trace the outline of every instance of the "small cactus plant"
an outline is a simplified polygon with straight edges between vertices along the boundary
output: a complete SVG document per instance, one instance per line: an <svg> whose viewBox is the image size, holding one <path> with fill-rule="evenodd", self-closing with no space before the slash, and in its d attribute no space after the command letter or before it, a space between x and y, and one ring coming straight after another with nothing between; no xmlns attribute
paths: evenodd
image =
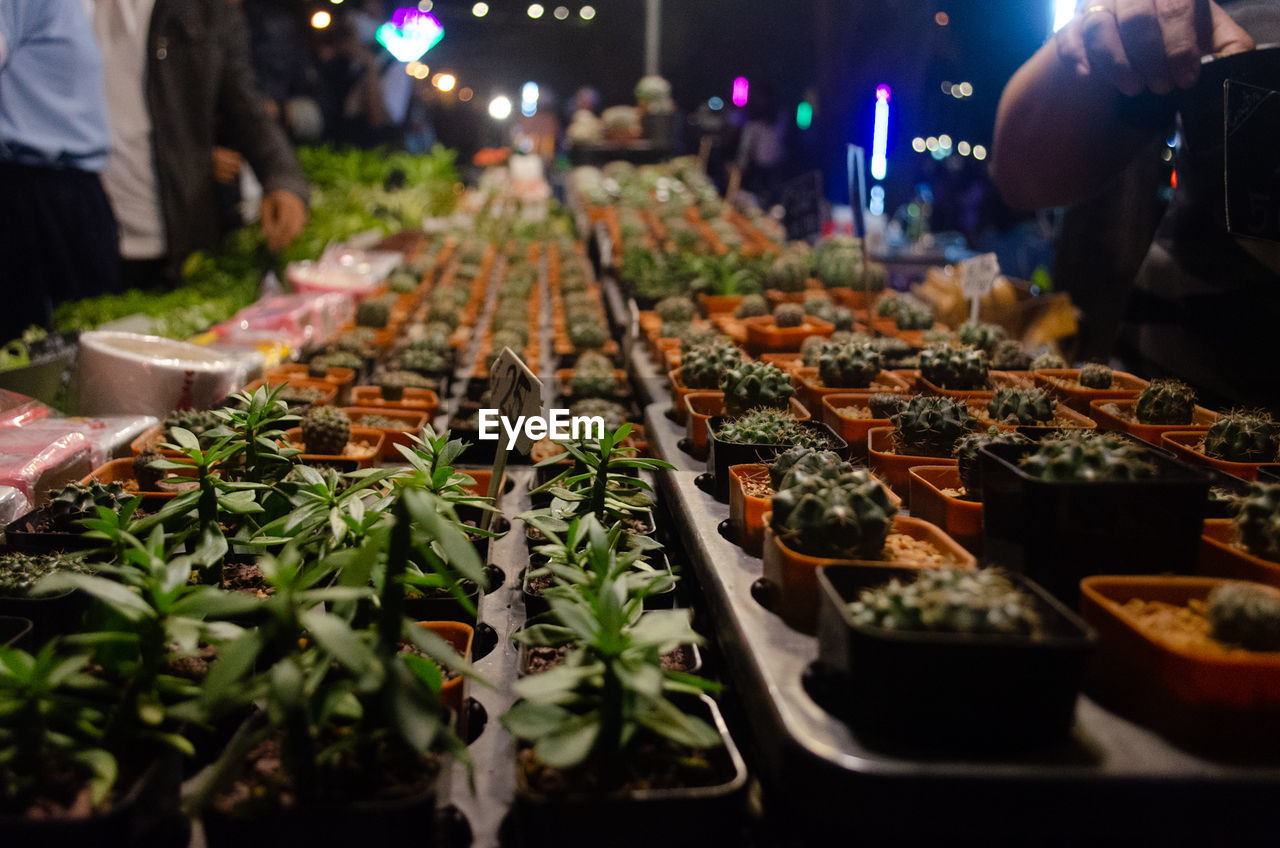
<svg viewBox="0 0 1280 848"><path fill-rule="evenodd" d="M612 364L607 358L597 354L587 353L580 358L574 368L569 388L571 394L579 398L594 397L601 398L613 396L617 391L618 385Z"/></svg>
<svg viewBox="0 0 1280 848"><path fill-rule="evenodd" d="M1214 588L1206 598L1206 614L1211 624L1213 638L1222 643L1239 646L1249 651L1270 652L1280 651L1280 598L1263 586L1242 582L1230 582Z"/></svg>
<svg viewBox="0 0 1280 848"><path fill-rule="evenodd" d="M760 407L786 409L794 390L789 376L772 364L751 361L738 363L726 369L721 378L720 388L724 393L725 409L731 415L738 415L750 409Z"/></svg>
<svg viewBox="0 0 1280 848"><path fill-rule="evenodd" d="M400 369L425 375L430 374L438 374L448 370L448 361L441 352L432 348L423 347L419 348L408 348L401 353L399 361Z"/></svg>
<svg viewBox="0 0 1280 848"><path fill-rule="evenodd" d="M1022 470L1031 477L1052 482L1105 482L1128 481L1150 478L1155 475L1155 466L1146 456L1144 450L1131 441L1103 436L1087 437L1044 439L1036 451L1022 458L1019 463Z"/></svg>
<svg viewBox="0 0 1280 848"><path fill-rule="evenodd" d="M752 294L744 296L734 313L735 318L740 319L768 315L770 311L767 301L762 295L756 294Z"/></svg>
<svg viewBox="0 0 1280 848"><path fill-rule="evenodd" d="M1280 441L1280 427L1266 412L1233 411L1223 416L1213 423L1204 437L1203 448L1205 455L1215 459L1233 462L1249 463L1276 462L1278 445Z"/></svg>
<svg viewBox="0 0 1280 848"><path fill-rule="evenodd" d="M931 310L921 305L903 298L901 304L894 314L895 323L897 328L903 331L928 330L932 328L934 323L934 318Z"/></svg>
<svg viewBox="0 0 1280 848"><path fill-rule="evenodd" d="M1042 625L1037 602L1034 597L1020 589L999 569L990 568L977 570L943 568L922 570L912 582L895 579L882 586L862 590L857 600L848 605L854 624L898 631L922 631L964 634L1032 636L1037 635Z"/></svg>
<svg viewBox="0 0 1280 848"><path fill-rule="evenodd" d="M780 491L789 486L797 477L818 475L834 479L852 470L848 464L835 452L815 449L807 446L796 446L782 453L769 466L769 475L772 488L776 491Z"/></svg>
<svg viewBox="0 0 1280 848"><path fill-rule="evenodd" d="M50 516L56 520L68 519L86 514L94 515L95 507L100 506L117 511L131 498L120 482L103 484L95 480L86 485L75 483L49 491L49 502L46 507Z"/></svg>
<svg viewBox="0 0 1280 848"><path fill-rule="evenodd" d="M1003 431L993 426L982 432L967 433L958 439L953 450L953 456L957 461L958 470L968 499L976 501L982 501L982 478L979 451L984 447L994 444L1031 444L1030 440L1025 436L1015 431Z"/></svg>
<svg viewBox="0 0 1280 848"><path fill-rule="evenodd" d="M898 454L912 456L950 457L958 439L973 428L975 421L964 404L946 397L918 396L913 398L898 412L891 417L894 428L894 447Z"/></svg>
<svg viewBox="0 0 1280 848"><path fill-rule="evenodd" d="M868 398L868 409L873 419L886 420L901 411L907 405L909 398L905 395L898 393L881 392L873 394Z"/></svg>
<svg viewBox="0 0 1280 848"><path fill-rule="evenodd" d="M576 321L570 325L567 331L568 338L575 350L598 350L603 348L608 340L608 333L604 326L594 319Z"/></svg>
<svg viewBox="0 0 1280 848"><path fill-rule="evenodd" d="M802 326L805 322L805 314L802 306L798 304L784 303L776 307L773 313L774 323L777 328L796 328Z"/></svg>
<svg viewBox="0 0 1280 848"><path fill-rule="evenodd" d="M1185 425L1192 423L1195 401L1195 394L1193 389L1181 381L1170 379L1157 379L1148 384L1138 396L1135 406L1135 417L1139 424L1154 425Z"/></svg>
<svg viewBox="0 0 1280 848"><path fill-rule="evenodd" d="M864 469L850 471L834 481L820 476L797 476L789 486L777 492L772 499L771 527L780 542L806 556L869 560L880 559L897 511L884 487Z"/></svg>
<svg viewBox="0 0 1280 848"><path fill-rule="evenodd" d="M1006 332L1002 327L989 323L968 321L960 325L957 331L957 337L960 344L973 346L983 350L989 354L993 353L997 344L1001 341L1006 339Z"/></svg>
<svg viewBox="0 0 1280 848"><path fill-rule="evenodd" d="M780 291L792 293L803 291L806 287L810 271L808 257L802 252L795 250L788 250L779 255L770 266L767 277L767 282L770 287Z"/></svg>
<svg viewBox="0 0 1280 848"><path fill-rule="evenodd" d="M680 382L688 389L718 390L725 372L743 361L741 351L734 345L713 343L695 347L682 355L679 372Z"/></svg>
<svg viewBox="0 0 1280 848"><path fill-rule="evenodd" d="M1086 363L1081 366L1078 381L1081 386L1092 389L1103 390L1110 389L1113 383L1113 370L1102 363Z"/></svg>
<svg viewBox="0 0 1280 848"><path fill-rule="evenodd" d="M1251 555L1274 562L1280 562L1280 484L1268 484L1256 483L1251 486L1248 494L1241 499L1238 513L1235 518L1235 525L1240 541Z"/></svg>
<svg viewBox="0 0 1280 848"><path fill-rule="evenodd" d="M693 320L697 313L696 305L689 298L681 296L672 296L660 300L656 305L654 310L659 319L665 323L687 323Z"/></svg>
<svg viewBox="0 0 1280 848"><path fill-rule="evenodd" d="M9 598L24 598L32 596L36 585L44 576L60 571L67 571L79 573L89 573L92 569L85 564L83 555L55 553L30 553L14 551L0 555L0 597Z"/></svg>
<svg viewBox="0 0 1280 848"><path fill-rule="evenodd" d="M1013 339L1005 339L998 342L991 353L991 367L997 370L1010 371L1020 371L1029 369L1031 358L1021 343Z"/></svg>
<svg viewBox="0 0 1280 848"><path fill-rule="evenodd" d="M1056 369L1065 369L1067 365L1066 361L1059 355L1051 351L1046 351L1035 357L1031 362L1029 368L1031 370Z"/></svg>
<svg viewBox="0 0 1280 848"><path fill-rule="evenodd" d="M826 448L830 446L826 437L822 432L800 426L799 422L785 413L770 409L756 409L740 417L724 423L716 433L717 438L727 443L744 444L807 446L814 448Z"/></svg>
<svg viewBox="0 0 1280 848"><path fill-rule="evenodd" d="M340 407L312 407L302 418L300 426L305 451L309 454L332 456L342 455L350 438L350 418Z"/></svg>
<svg viewBox="0 0 1280 848"><path fill-rule="evenodd" d="M375 329L385 328L390 318L390 309L387 303L380 299L366 299L359 304L356 314L356 325L360 327L367 327Z"/></svg>
<svg viewBox="0 0 1280 848"><path fill-rule="evenodd" d="M814 273L826 288L849 287L856 289L863 289L865 284L865 264L861 243L848 236L832 236L820 242L813 252Z"/></svg>
<svg viewBox="0 0 1280 848"><path fill-rule="evenodd" d="M920 367L922 378L941 388L955 391L980 389L988 384L989 369L987 356L984 351L973 347L952 347L944 345L927 347L920 355Z"/></svg>
<svg viewBox="0 0 1280 848"><path fill-rule="evenodd" d="M824 387L858 389L867 388L881 371L882 365L880 354L871 347L854 343L838 344L827 343L822 350L818 360L818 376Z"/></svg>
<svg viewBox="0 0 1280 848"><path fill-rule="evenodd" d="M1001 423L1010 423L1022 425L1041 425L1053 422L1057 401L1040 389L1002 388L996 392L991 400L986 404L987 411L992 420Z"/></svg>
<svg viewBox="0 0 1280 848"><path fill-rule="evenodd" d="M402 401L406 388L418 388L427 389L433 386L432 382L413 371L385 371L376 378L375 383L380 389L382 400L396 402Z"/></svg>

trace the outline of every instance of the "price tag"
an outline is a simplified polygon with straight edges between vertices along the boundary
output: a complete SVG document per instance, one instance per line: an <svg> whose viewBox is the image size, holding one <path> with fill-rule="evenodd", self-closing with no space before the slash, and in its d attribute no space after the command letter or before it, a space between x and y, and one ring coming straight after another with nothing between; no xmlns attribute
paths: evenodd
<svg viewBox="0 0 1280 848"><path fill-rule="evenodd" d="M963 296L971 301L971 321L977 321L979 312L979 301L990 294L1000 273L999 263L995 253L986 253L961 262L961 284Z"/></svg>
<svg viewBox="0 0 1280 848"><path fill-rule="evenodd" d="M1277 130L1280 126L1280 93L1233 80L1225 82L1225 201L1227 230L1234 235L1280 241L1280 147L1276 143Z"/></svg>
<svg viewBox="0 0 1280 848"><path fill-rule="evenodd" d="M521 359L509 347L504 349L493 365L490 372L490 392L493 404L503 418L513 422L520 418L540 414L542 407L542 384ZM533 442L522 429L516 440L515 449L526 456L532 448ZM499 451L500 456L505 455L505 451Z"/></svg>

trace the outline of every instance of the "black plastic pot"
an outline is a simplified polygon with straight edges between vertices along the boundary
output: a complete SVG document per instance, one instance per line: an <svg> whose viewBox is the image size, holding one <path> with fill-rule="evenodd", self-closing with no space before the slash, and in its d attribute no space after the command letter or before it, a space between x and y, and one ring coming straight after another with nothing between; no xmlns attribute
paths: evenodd
<svg viewBox="0 0 1280 848"><path fill-rule="evenodd" d="M406 616L417 621L455 621L475 626L477 622L477 615L466 610L453 595L440 590L426 596L414 598L406 597L404 603ZM464 594L476 609L481 591L479 585L472 581L468 580L463 582Z"/></svg>
<svg viewBox="0 0 1280 848"><path fill-rule="evenodd" d="M14 647L26 650L30 650L29 642L33 624L29 619L21 617L0 615L0 646L9 647Z"/></svg>
<svg viewBox="0 0 1280 848"><path fill-rule="evenodd" d="M713 477L713 495L724 504L729 501L729 468L735 464L767 463L790 448L790 445L760 445L731 443L720 440L717 434L720 427L730 419L726 416L714 416L707 421L709 450L707 466ZM826 424L814 421L798 421L798 425L803 428L820 432L826 436L831 446L829 449L848 459L851 446Z"/></svg>
<svg viewBox="0 0 1280 848"><path fill-rule="evenodd" d="M1210 475L1151 450L1145 456L1156 466L1156 475L1149 479L1115 482L1047 482L1030 477L1018 468L1018 461L1036 448L1028 445L987 445L980 454L984 484L984 552L987 559L1029 576L1073 609L1078 601L1078 583L1085 576L1104 574L1194 573L1207 503Z"/></svg>
<svg viewBox="0 0 1280 848"><path fill-rule="evenodd" d="M545 557L535 554L531 558L528 568L521 575L521 590L528 619L546 612L549 608L549 604L540 592L533 591L528 573L544 566L547 561ZM676 584L672 583L667 589L647 596L644 602L644 609L671 609L675 604ZM655 570L671 571L670 564L662 550L649 551L649 559Z"/></svg>
<svg viewBox="0 0 1280 848"><path fill-rule="evenodd" d="M99 546L100 542L84 538L81 532L46 531L29 529L47 512L47 507L40 507L19 517L5 527L5 542L12 550L36 553L45 553L57 551L76 551L89 550Z"/></svg>
<svg viewBox="0 0 1280 848"><path fill-rule="evenodd" d="M598 848L606 844L611 848L651 848L656 845L692 848L730 844L742 829L747 771L716 704L704 695L695 702L695 713L718 729L725 746L707 753L720 779L715 785L568 796L547 796L535 793L525 784L522 771L517 770L517 791L513 812L513 838L528 848Z"/></svg>
<svg viewBox="0 0 1280 848"><path fill-rule="evenodd" d="M843 719L868 743L978 750L1015 748L1052 743L1064 737L1073 726L1076 700L1088 655L1096 637L1087 625L1043 589L1019 575L1010 575L1018 586L1034 596L1046 631L1042 638L895 631L853 624L847 608L863 588L881 585L894 578L913 580L918 570L860 566L819 568L818 661L841 678L845 691Z"/></svg>
<svg viewBox="0 0 1280 848"><path fill-rule="evenodd" d="M89 605L89 597L75 590L64 593L45 597L23 598L0 597L0 616L24 619L31 622L31 629L25 640L32 646L39 646L52 637L75 630Z"/></svg>

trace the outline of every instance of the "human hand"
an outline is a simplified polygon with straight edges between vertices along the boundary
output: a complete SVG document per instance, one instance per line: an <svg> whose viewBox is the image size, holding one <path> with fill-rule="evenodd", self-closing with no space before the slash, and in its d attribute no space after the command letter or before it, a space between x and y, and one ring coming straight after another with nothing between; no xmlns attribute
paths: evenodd
<svg viewBox="0 0 1280 848"><path fill-rule="evenodd" d="M215 178L217 182L228 185L234 182L238 177L243 161L242 156L234 150L223 147L215 146L212 154Z"/></svg>
<svg viewBox="0 0 1280 848"><path fill-rule="evenodd" d="M1213 0L1082 0L1078 14L1056 36L1060 60L1074 68L1078 76L1102 80L1129 97L1148 89L1158 95L1168 94L1176 87L1189 88L1198 80L1202 55L1227 55L1253 49L1255 45L1250 36Z"/></svg>
<svg viewBox="0 0 1280 848"><path fill-rule="evenodd" d="M267 237L269 251L278 252L292 242L301 232L307 220L308 214L304 202L296 195L286 190L278 189L266 195L261 202L260 213L263 234Z"/></svg>

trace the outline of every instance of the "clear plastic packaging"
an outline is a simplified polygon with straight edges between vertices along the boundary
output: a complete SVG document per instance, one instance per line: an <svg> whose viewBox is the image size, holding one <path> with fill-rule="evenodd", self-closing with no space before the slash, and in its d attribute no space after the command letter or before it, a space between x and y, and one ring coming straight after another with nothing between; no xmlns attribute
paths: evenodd
<svg viewBox="0 0 1280 848"><path fill-rule="evenodd" d="M221 343L243 346L255 346L265 343L282 342L294 350L309 345L322 345L334 336L340 328L353 320L355 308L353 298L347 293L300 293L265 298L242 310L230 320L214 327L212 331Z"/></svg>
<svg viewBox="0 0 1280 848"><path fill-rule="evenodd" d="M16 488L6 485L0 487L0 526L5 526L11 523L19 517L31 511L32 507L31 502L23 492Z"/></svg>
<svg viewBox="0 0 1280 848"><path fill-rule="evenodd" d="M129 453L129 445L140 434L157 423L158 419L151 416L131 415L127 416L106 416L98 418L47 418L31 422L19 429L24 434L21 438L33 443L54 441L66 435L75 434L83 435L88 444L91 467L95 469L110 460ZM4 430L0 429L0 444L4 443Z"/></svg>
<svg viewBox="0 0 1280 848"><path fill-rule="evenodd" d="M16 488L36 507L46 501L49 490L83 478L92 470L91 456L92 446L90 440L81 432L71 432L54 438L26 427L0 428L0 485Z"/></svg>

